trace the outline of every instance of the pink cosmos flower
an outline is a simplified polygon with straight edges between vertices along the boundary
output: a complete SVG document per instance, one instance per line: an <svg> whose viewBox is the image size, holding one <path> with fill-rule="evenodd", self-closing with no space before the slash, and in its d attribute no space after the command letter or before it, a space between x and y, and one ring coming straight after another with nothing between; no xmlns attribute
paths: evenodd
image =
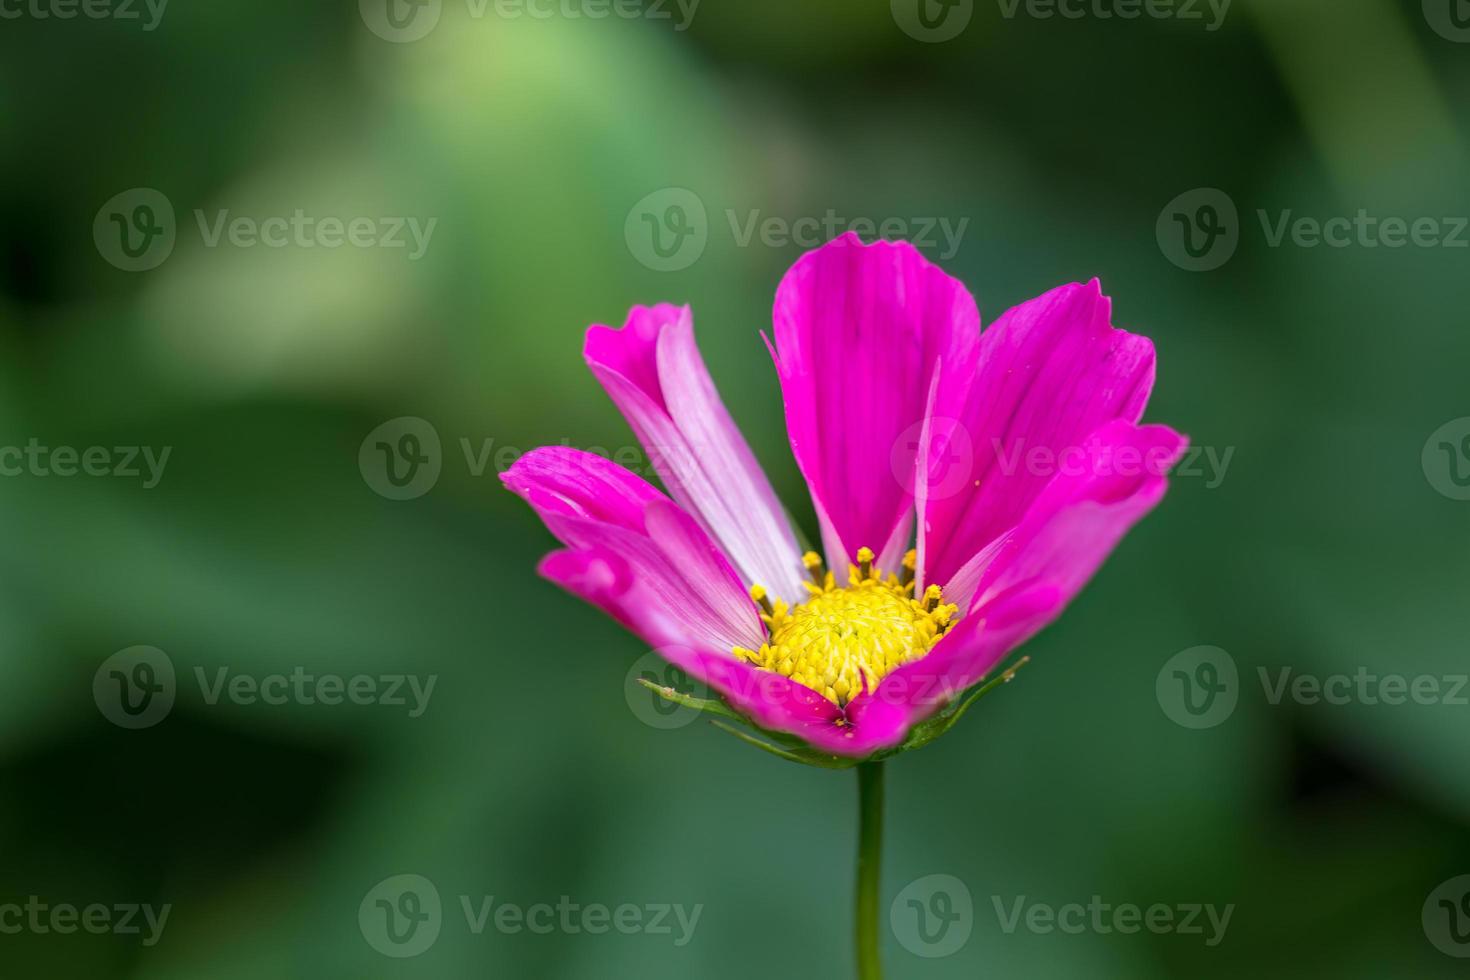
<svg viewBox="0 0 1470 980"><path fill-rule="evenodd" d="M564 546L541 561L540 574L606 611L760 728L828 755L862 760L896 749L1062 611L1132 525L1159 502L1186 438L1166 426L1139 424L1156 374L1150 340L1110 326L1110 303L1096 282L1061 286L1006 313L982 333L976 301L964 287L903 242L864 243L851 233L799 258L776 290L772 354L782 389L790 444L815 506L826 560L802 549L771 485L721 401L696 346L689 307L635 307L621 330L595 324L587 332L584 356L655 462L670 496L602 457L567 448L543 447L519 459L502 480L533 507Z"/></svg>

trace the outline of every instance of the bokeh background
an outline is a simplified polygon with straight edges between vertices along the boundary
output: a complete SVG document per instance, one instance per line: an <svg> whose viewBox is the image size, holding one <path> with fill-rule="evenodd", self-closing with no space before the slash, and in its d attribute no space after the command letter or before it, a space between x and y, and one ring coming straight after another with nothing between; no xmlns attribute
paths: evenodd
<svg viewBox="0 0 1470 980"><path fill-rule="evenodd" d="M988 0L960 4L934 35L899 1L702 0L690 20L671 4L598 19L578 0L546 19L453 1L396 10L412 41L385 20L385 3L172 2L159 18L39 16L29 0L0 23L0 445L172 447L162 479L14 474L0 480L7 531L0 561L0 902L171 904L160 942L123 935L0 934L4 977L847 977L856 778L789 765L697 722L670 729L628 682L652 665L638 641L532 574L552 539L495 477L515 453L550 442L636 453L636 442L580 361L582 331L645 301L693 302L701 345L725 400L807 533L816 528L784 435L777 382L760 339L779 276L804 248L736 234L752 217L967 223L954 250L934 231L924 250L972 287L986 319L1060 282L1101 276L1118 324L1151 335L1160 377L1149 413L1230 459L1221 479L1184 474L1063 618L1029 645L1032 663L942 740L891 765L884 903L929 874L955 875L973 900L972 934L952 956L926 959L889 929L883 946L892 977L1452 977L1466 967L1435 944L1420 913L1441 884L1470 871L1470 706L1270 703L1256 673L1446 675L1466 672L1467 515L1449 456L1437 472L1431 433L1470 414L1470 249L1271 244L1259 217L1470 216L1470 6L1458 0L1238 0L1216 17L1067 18ZM472 933L459 897L525 905L702 904L694 936ZM993 904L1090 902L1235 905L1226 936L1005 932ZM437 218L428 249L210 246L196 216L286 216ZM209 703L195 674L260 677L300 668L313 674L437 677L426 712L387 705ZM359 906L381 881L407 873L432 880L445 906L438 941L412 959L382 956L359 923ZM1169 658L1203 644L1225 649L1239 668L1238 707L1213 728L1176 725L1155 692ZM138 644L163 650L178 676L172 711L138 731L109 722L93 686L105 659ZM358 450L380 424L422 417L441 439L439 479L414 500L383 497ZM151 268L127 272L107 238L109 201L138 187L158 192L173 209L173 250ZM1189 272L1167 234L1171 201L1197 188L1217 188L1237 209L1234 249ZM664 262L638 234L645 213L667 218L671 187L696 199L691 250Z"/></svg>

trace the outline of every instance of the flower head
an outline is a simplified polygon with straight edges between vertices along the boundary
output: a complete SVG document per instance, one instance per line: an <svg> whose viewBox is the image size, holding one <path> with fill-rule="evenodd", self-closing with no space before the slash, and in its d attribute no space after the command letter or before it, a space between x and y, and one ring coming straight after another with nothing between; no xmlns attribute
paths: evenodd
<svg viewBox="0 0 1470 980"><path fill-rule="evenodd" d="M926 728L956 717L957 699L1062 610L1132 525L1157 504L1186 439L1165 426L1138 426L1154 379L1154 350L1148 339L1111 327L1109 302L1094 282L1063 286L1007 312L983 332L972 295L906 243L863 243L851 233L801 257L777 288L771 349L782 388L790 445L815 503L825 558L802 549L769 481L725 409L695 344L690 310L666 305L634 308L621 330L595 325L587 332L585 358L645 447L670 495L600 457L564 447L527 453L502 479L530 503L565 546L542 561L541 574L603 609L721 696L743 720L819 756L858 760L927 740Z"/></svg>

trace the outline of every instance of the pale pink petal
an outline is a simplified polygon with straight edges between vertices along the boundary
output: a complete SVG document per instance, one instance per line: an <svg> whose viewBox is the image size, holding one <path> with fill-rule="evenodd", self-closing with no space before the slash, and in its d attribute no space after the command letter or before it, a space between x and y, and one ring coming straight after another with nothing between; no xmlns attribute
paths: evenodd
<svg viewBox="0 0 1470 980"><path fill-rule="evenodd" d="M973 375L979 332L979 313L969 292L905 242L864 243L850 233L798 259L779 285L774 310L775 360L783 391L788 432L797 462L812 491L830 564L839 569L852 561L859 547L870 547L889 563L907 547L913 503L915 465L932 379L942 362L944 375L932 411L943 414L958 413Z"/></svg>
<svg viewBox="0 0 1470 980"><path fill-rule="evenodd" d="M630 423L672 496L721 544L747 584L760 583L772 594L793 602L801 600L802 565L795 536L767 478L720 399L696 345L689 308L661 305L653 307L634 307L621 331L597 324L588 329L584 352L588 365Z"/></svg>
<svg viewBox="0 0 1470 980"><path fill-rule="evenodd" d="M920 534L926 546L924 579L945 586L986 547L1016 525L1058 469L1057 454L1075 453L1089 435L1115 418L1135 423L1142 414L1154 380L1155 358L1151 341L1111 327L1111 304L1096 281L1060 287L1007 312L981 335L978 375L955 425L947 466L964 468L956 481L952 470L930 476L927 482L940 490L930 493Z"/></svg>

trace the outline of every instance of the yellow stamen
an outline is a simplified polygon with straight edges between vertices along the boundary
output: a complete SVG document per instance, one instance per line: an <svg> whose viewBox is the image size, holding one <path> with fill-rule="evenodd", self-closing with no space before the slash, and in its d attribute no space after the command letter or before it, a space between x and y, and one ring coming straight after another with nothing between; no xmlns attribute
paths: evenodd
<svg viewBox="0 0 1470 980"><path fill-rule="evenodd" d="M857 552L858 564L850 567L849 585L836 587L830 572L824 572L820 558L810 552L803 560L814 581L806 585L811 598L792 609L778 600L773 611L762 617L769 627L769 640L757 651L735 648L737 658L788 677L818 692L840 707L866 691L871 691L891 670L925 656L950 627L957 612L956 606L943 603L939 586L929 586L921 601L911 596L911 583L873 568L873 551L864 547ZM765 597L765 590L756 585L751 596Z"/></svg>

